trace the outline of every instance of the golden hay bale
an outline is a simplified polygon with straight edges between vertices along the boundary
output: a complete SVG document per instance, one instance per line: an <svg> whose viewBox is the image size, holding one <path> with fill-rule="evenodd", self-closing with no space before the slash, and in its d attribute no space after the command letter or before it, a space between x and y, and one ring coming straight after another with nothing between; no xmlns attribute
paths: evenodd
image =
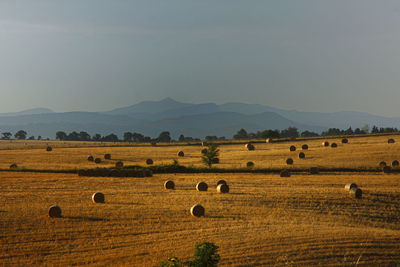
<svg viewBox="0 0 400 267"><path fill-rule="evenodd" d="M153 171L149 169L144 169L144 176L147 177L152 177L153 175Z"/></svg>
<svg viewBox="0 0 400 267"><path fill-rule="evenodd" d="M272 138L267 138L266 141L266 143L272 143L273 142Z"/></svg>
<svg viewBox="0 0 400 267"><path fill-rule="evenodd" d="M46 151L51 152L52 151L52 147L51 146L47 146Z"/></svg>
<svg viewBox="0 0 400 267"><path fill-rule="evenodd" d="M361 199L362 197L362 190L360 188L354 187L352 188L351 188L349 192L350 196L355 197L353 198Z"/></svg>
<svg viewBox="0 0 400 267"><path fill-rule="evenodd" d="M169 190L170 188L171 190L175 189L175 185L173 181L169 180L167 180L166 182L165 180L164 187L164 188Z"/></svg>
<svg viewBox="0 0 400 267"><path fill-rule="evenodd" d="M294 162L292 158L288 158L286 161L287 166L288 165L292 165Z"/></svg>
<svg viewBox="0 0 400 267"><path fill-rule="evenodd" d="M205 215L205 211L204 207L199 204L195 204L197 205L192 206L190 210L191 215L195 217L200 217Z"/></svg>
<svg viewBox="0 0 400 267"><path fill-rule="evenodd" d="M386 162L385 161L381 161L379 164L379 167L383 168L383 167L387 166Z"/></svg>
<svg viewBox="0 0 400 267"><path fill-rule="evenodd" d="M184 152L182 151L180 151L176 154L180 157L184 157Z"/></svg>
<svg viewBox="0 0 400 267"><path fill-rule="evenodd" d="M199 182L196 186L196 190L199 191L206 191L208 190L208 186L207 183L203 182Z"/></svg>
<svg viewBox="0 0 400 267"><path fill-rule="evenodd" d="M108 153L104 155L104 159L109 160L111 160L111 154L108 154Z"/></svg>
<svg viewBox="0 0 400 267"><path fill-rule="evenodd" d="M319 174L319 168L317 167L311 167L309 171L310 174Z"/></svg>
<svg viewBox="0 0 400 267"><path fill-rule="evenodd" d="M309 148L307 144L303 144L302 147L303 150L308 150L308 148Z"/></svg>
<svg viewBox="0 0 400 267"><path fill-rule="evenodd" d="M221 184L226 184L228 183L224 180L220 180L217 182L217 186Z"/></svg>
<svg viewBox="0 0 400 267"><path fill-rule="evenodd" d="M336 143L332 143L331 146L333 148L337 148L337 144Z"/></svg>
<svg viewBox="0 0 400 267"><path fill-rule="evenodd" d="M226 184L219 184L217 187L217 192L220 193L229 193L229 186Z"/></svg>
<svg viewBox="0 0 400 267"><path fill-rule="evenodd" d="M386 173L391 173L392 169L390 166L384 166L383 168L383 172Z"/></svg>
<svg viewBox="0 0 400 267"><path fill-rule="evenodd" d="M247 162L246 166L248 167L246 168L250 168L254 167L254 163L250 161L251 162Z"/></svg>
<svg viewBox="0 0 400 267"><path fill-rule="evenodd" d="M148 165L152 165L153 164L153 160L149 158L149 159L146 160L146 164Z"/></svg>
<svg viewBox="0 0 400 267"><path fill-rule="evenodd" d="M351 190L353 188L358 188L358 186L354 183L349 183L347 184L346 184L344 188L346 188L344 189L348 191Z"/></svg>
<svg viewBox="0 0 400 267"><path fill-rule="evenodd" d="M348 139L346 138L344 138L340 141L344 144L347 144L348 143Z"/></svg>
<svg viewBox="0 0 400 267"><path fill-rule="evenodd" d="M122 161L117 161L115 165L117 169L118 168L122 168L124 164L123 163Z"/></svg>
<svg viewBox="0 0 400 267"><path fill-rule="evenodd" d="M208 149L206 148L202 149L201 152L202 154L206 154L208 151Z"/></svg>
<svg viewBox="0 0 400 267"><path fill-rule="evenodd" d="M60 207L56 205L54 205L50 207L48 212L48 216L52 218L58 218L62 217L62 212Z"/></svg>
<svg viewBox="0 0 400 267"><path fill-rule="evenodd" d="M256 150L255 149L255 148L253 144L249 143L245 145L245 148L250 151Z"/></svg>
<svg viewBox="0 0 400 267"><path fill-rule="evenodd" d="M97 164L101 163L101 158L97 158L93 161Z"/></svg>
<svg viewBox="0 0 400 267"><path fill-rule="evenodd" d="M291 175L289 171L287 170L282 170L280 173L280 177L290 177Z"/></svg>
<svg viewBox="0 0 400 267"><path fill-rule="evenodd" d="M393 167L398 167L399 165L399 161L398 160L394 160L394 162L393 160L391 164L392 166Z"/></svg>
<svg viewBox="0 0 400 267"><path fill-rule="evenodd" d="M11 164L9 168L11 169L15 169L19 167L18 166L17 163L12 163L14 164Z"/></svg>
<svg viewBox="0 0 400 267"><path fill-rule="evenodd" d="M105 198L104 194L100 192L97 192L92 195L92 199L93 203L105 203Z"/></svg>
<svg viewBox="0 0 400 267"><path fill-rule="evenodd" d="M219 158L213 158L212 161L213 164L219 164L220 162Z"/></svg>
<svg viewBox="0 0 400 267"><path fill-rule="evenodd" d="M329 146L329 142L328 141L324 141L323 143L322 141L322 146L327 147Z"/></svg>
<svg viewBox="0 0 400 267"><path fill-rule="evenodd" d="M298 155L298 156L300 159L304 159L305 157L305 153L304 152L300 152Z"/></svg>
<svg viewBox="0 0 400 267"><path fill-rule="evenodd" d="M94 157L91 155L89 155L87 159L88 161L93 162L94 161Z"/></svg>
<svg viewBox="0 0 400 267"><path fill-rule="evenodd" d="M291 146L290 147L290 151L296 151L296 147L293 145Z"/></svg>
<svg viewBox="0 0 400 267"><path fill-rule="evenodd" d="M395 140L391 138L389 140L388 138L388 143L395 143Z"/></svg>

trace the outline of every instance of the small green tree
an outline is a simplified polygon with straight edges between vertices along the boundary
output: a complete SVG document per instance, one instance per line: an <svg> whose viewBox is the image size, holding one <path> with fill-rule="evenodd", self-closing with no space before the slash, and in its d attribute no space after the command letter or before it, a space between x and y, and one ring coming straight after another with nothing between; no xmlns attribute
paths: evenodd
<svg viewBox="0 0 400 267"><path fill-rule="evenodd" d="M219 262L220 258L219 254L217 254L218 246L210 242L203 242L201 243L197 243L196 246L195 255L195 259L191 262L189 266L198 267L213 267L217 266L218 262Z"/></svg>
<svg viewBox="0 0 400 267"><path fill-rule="evenodd" d="M208 149L202 151L202 156L201 158L203 163L210 168L212 167L212 165L218 157L219 156L219 152L218 145L214 143L208 145Z"/></svg>
<svg viewBox="0 0 400 267"><path fill-rule="evenodd" d="M27 132L23 130L20 130L16 133L15 133L14 137L17 139L22 140L26 139Z"/></svg>

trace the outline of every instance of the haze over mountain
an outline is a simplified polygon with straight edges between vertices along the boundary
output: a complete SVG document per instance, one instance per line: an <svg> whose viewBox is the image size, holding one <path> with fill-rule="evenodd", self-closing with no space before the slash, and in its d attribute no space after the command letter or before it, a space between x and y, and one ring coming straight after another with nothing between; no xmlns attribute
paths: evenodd
<svg viewBox="0 0 400 267"><path fill-rule="evenodd" d="M126 107L119 108L104 112L71 112L57 113L45 108L35 109L14 113L4 113L0 115L0 132L8 131L13 132L23 129L30 135L54 138L57 131L64 131L68 133L74 131L85 131L92 135L98 133L105 135L114 133L121 137L125 131L141 133L148 136L157 137L161 131L169 131L176 140L180 134L193 137L202 138L208 135L224 136L230 138L239 130L244 127L249 133L269 129L277 129L281 130L291 126L297 127L301 131L308 130L318 132L331 128L347 129L348 127L361 128L366 124L382 127L400 127L400 118L390 118L359 112L344 111L331 113L307 112L301 112L293 110L286 110L262 105L239 103L227 103L219 105L213 103L195 104L178 102L169 97L159 101L146 101Z"/></svg>

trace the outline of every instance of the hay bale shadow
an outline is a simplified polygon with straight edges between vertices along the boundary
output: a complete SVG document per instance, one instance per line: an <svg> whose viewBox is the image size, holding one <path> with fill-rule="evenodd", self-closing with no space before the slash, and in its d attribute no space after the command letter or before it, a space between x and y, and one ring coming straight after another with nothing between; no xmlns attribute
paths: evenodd
<svg viewBox="0 0 400 267"><path fill-rule="evenodd" d="M62 218L74 220L90 221L94 222L101 221L109 221L108 219L96 217L92 217L78 216L63 216Z"/></svg>

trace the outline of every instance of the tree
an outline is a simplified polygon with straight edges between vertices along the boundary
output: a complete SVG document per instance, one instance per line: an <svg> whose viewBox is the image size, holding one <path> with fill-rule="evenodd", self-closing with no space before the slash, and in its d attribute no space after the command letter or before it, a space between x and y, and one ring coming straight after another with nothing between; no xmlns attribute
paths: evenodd
<svg viewBox="0 0 400 267"><path fill-rule="evenodd" d="M36 138L33 136L31 136L27 139L30 140L34 140Z"/></svg>
<svg viewBox="0 0 400 267"><path fill-rule="evenodd" d="M126 142L132 142L133 138L133 134L130 132L125 132L123 135L123 140Z"/></svg>
<svg viewBox="0 0 400 267"><path fill-rule="evenodd" d="M279 138L280 136L279 130L264 130L263 132L259 133L259 138L265 139L268 138Z"/></svg>
<svg viewBox="0 0 400 267"><path fill-rule="evenodd" d="M26 138L27 132L23 130L19 130L19 131L15 133L14 137L17 139L21 140L25 140Z"/></svg>
<svg viewBox="0 0 400 267"><path fill-rule="evenodd" d="M208 145L208 149L202 151L202 155L201 159L204 164L210 168L211 168L213 163L214 163L215 159L217 159L219 155L219 152L218 145L214 143Z"/></svg>
<svg viewBox="0 0 400 267"><path fill-rule="evenodd" d="M78 141L79 139L79 133L76 132L76 131L72 131L74 132L69 133L67 137L67 140L74 141Z"/></svg>
<svg viewBox="0 0 400 267"><path fill-rule="evenodd" d="M89 141L91 139L90 135L86 132L84 131L82 131L80 132L78 137L80 141Z"/></svg>
<svg viewBox="0 0 400 267"><path fill-rule="evenodd" d="M102 137L100 134L96 133L95 136L94 134L92 139L95 141L99 141L103 138Z"/></svg>
<svg viewBox="0 0 400 267"><path fill-rule="evenodd" d="M379 133L379 131L378 127L374 125L372 128L371 133Z"/></svg>
<svg viewBox="0 0 400 267"><path fill-rule="evenodd" d="M134 132L132 136L133 143L134 142L145 142L145 139L144 135L143 135L139 133Z"/></svg>
<svg viewBox="0 0 400 267"><path fill-rule="evenodd" d="M299 137L299 133L297 128L295 127L289 127L286 129L282 130L280 134L282 138L283 137L289 137L294 138Z"/></svg>
<svg viewBox="0 0 400 267"><path fill-rule="evenodd" d="M185 138L183 134L180 135L178 140L180 141L178 142L184 142L185 140Z"/></svg>
<svg viewBox="0 0 400 267"><path fill-rule="evenodd" d="M10 132L3 132L2 135L3 135L2 139L9 140L12 135Z"/></svg>
<svg viewBox="0 0 400 267"><path fill-rule="evenodd" d="M301 134L301 137L316 137L320 135L317 133L306 130L307 131L303 131Z"/></svg>
<svg viewBox="0 0 400 267"><path fill-rule="evenodd" d="M159 142L167 142L167 143L171 141L170 132L166 131L165 131L161 133L160 134L158 138L157 137L158 141Z"/></svg>
<svg viewBox="0 0 400 267"><path fill-rule="evenodd" d="M66 133L62 131L58 131L57 133L56 131L56 139L61 140L59 141L65 140L67 139L67 135Z"/></svg>
<svg viewBox="0 0 400 267"><path fill-rule="evenodd" d="M104 141L109 142L117 142L119 141L118 136L112 133L108 135L103 138Z"/></svg>
<svg viewBox="0 0 400 267"><path fill-rule="evenodd" d="M219 247L210 242L202 242L204 243L200 243L196 244L195 257L195 259L191 262L190 266L194 266L198 267L203 266L212 267L217 266L218 262L219 262L220 258L219 254L217 254L218 248Z"/></svg>
<svg viewBox="0 0 400 267"><path fill-rule="evenodd" d="M242 129L239 130L233 137L233 139L239 140L242 139L248 139L248 135L246 130L242 128Z"/></svg>

